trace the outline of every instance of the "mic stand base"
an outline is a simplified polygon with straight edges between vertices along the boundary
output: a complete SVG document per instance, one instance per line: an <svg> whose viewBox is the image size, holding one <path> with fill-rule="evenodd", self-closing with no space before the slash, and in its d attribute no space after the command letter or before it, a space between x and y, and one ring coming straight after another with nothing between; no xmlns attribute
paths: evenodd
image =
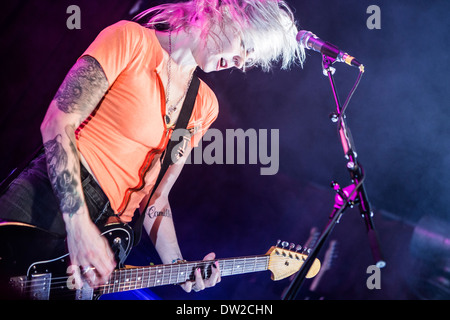
<svg viewBox="0 0 450 320"><path fill-rule="evenodd" d="M305 261L282 298L282 300L294 300L298 294L298 293L306 278L306 276L314 261L317 257L324 244L325 244L335 226L339 221L342 215L345 208L337 210L334 209L330 216L330 219L324 230L322 232L314 247L308 255L307 259Z"/></svg>

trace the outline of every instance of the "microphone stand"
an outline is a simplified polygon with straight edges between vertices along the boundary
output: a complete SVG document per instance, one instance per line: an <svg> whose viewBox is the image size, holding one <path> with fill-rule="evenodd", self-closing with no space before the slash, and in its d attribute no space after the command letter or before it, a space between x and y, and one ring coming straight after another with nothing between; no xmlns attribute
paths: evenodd
<svg viewBox="0 0 450 320"><path fill-rule="evenodd" d="M383 268L386 264L383 258L374 226L372 218L373 214L363 182L364 180L364 171L361 165L358 161L350 131L347 126L346 119L338 97L333 76L335 69L331 66L335 62L334 58L323 54L323 71L324 75L328 76L336 106L336 113L333 113L331 118L333 122L338 122L338 128L340 140L347 160L347 168L351 178L352 184L342 189L335 181L331 185L336 192L335 201L329 220L316 243L315 247L313 248L282 298L284 300L293 300L297 295L304 281L309 270L317 256L346 209L358 205L360 213L366 225L370 246L375 264L378 268ZM363 72L363 66L359 69Z"/></svg>

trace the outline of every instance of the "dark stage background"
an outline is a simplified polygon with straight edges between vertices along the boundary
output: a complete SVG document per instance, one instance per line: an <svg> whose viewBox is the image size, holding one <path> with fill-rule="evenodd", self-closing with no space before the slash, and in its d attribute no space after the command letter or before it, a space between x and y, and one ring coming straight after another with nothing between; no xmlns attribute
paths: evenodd
<svg viewBox="0 0 450 320"><path fill-rule="evenodd" d="M330 239L337 241L337 250L330 270L325 273L316 293L326 299L450 299L450 221L447 203L450 192L450 134L448 128L450 108L447 98L448 93L450 6L449 1L360 1L315 1L293 0L291 4L302 29L311 30L321 38L337 45L362 61L366 71L347 111L348 124L352 131L360 161L364 165L366 176L365 186L375 211L374 219L387 265L381 272L381 289L368 290L366 268L373 263L364 224L356 209L347 210ZM220 103L220 116L213 126L223 132L227 129L279 129L279 170L276 175L260 176L261 164L233 165L186 165L171 194L171 203L180 244L186 259L196 260L213 250L219 258L263 254L279 239L305 244L314 228L319 231L324 228L334 202L334 194L328 184L334 179L344 186L350 183L335 125L327 117L335 108L328 79L322 75L320 54L309 51L303 68L266 73L253 69L246 73L225 71L201 76L216 92ZM139 10L161 2L125 0L80 1L3 1L0 21L1 57L0 176L4 177L41 143L39 127L48 106L64 77L77 58L103 28L119 20L131 18L130 10L140 4ZM226 278L216 287L197 294L187 294L172 285L109 298L176 299L280 299L290 279L273 282L268 272ZM336 66L335 80L341 99L345 98L357 77L357 70L342 64ZM135 264L159 263L158 257L145 238L128 259ZM81 8L81 30L68 30L66 8L74 3ZM368 5L378 5L381 11L381 29L370 30L366 25ZM307 280L298 299L309 297ZM328 243L319 256L323 260Z"/></svg>

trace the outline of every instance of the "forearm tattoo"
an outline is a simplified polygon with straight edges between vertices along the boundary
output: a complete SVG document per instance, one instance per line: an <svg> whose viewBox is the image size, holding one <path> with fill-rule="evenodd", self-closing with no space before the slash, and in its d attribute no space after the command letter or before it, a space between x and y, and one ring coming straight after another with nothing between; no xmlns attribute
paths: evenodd
<svg viewBox="0 0 450 320"><path fill-rule="evenodd" d="M61 142L63 137L59 133L54 139L47 141L44 145L47 162L48 174L55 194L59 200L61 211L71 217L78 211L82 204L82 200L76 189L78 184L75 178L75 173L78 173L77 167L72 170L68 169L68 155Z"/></svg>
<svg viewBox="0 0 450 320"><path fill-rule="evenodd" d="M147 215L151 218L164 217L172 218L172 214L169 208L167 208L163 211L157 211L156 207L154 206L150 206L147 211Z"/></svg>
<svg viewBox="0 0 450 320"><path fill-rule="evenodd" d="M97 60L89 56L83 56L74 66L69 72L66 77L55 96L54 99L59 109L66 113L79 112L83 112L92 105L96 106L108 88L108 82L102 68L101 67Z"/></svg>
<svg viewBox="0 0 450 320"><path fill-rule="evenodd" d="M53 190L59 201L61 211L71 217L78 211L83 204L83 199L78 190L80 173L78 152L76 146L73 134L75 129L73 124L65 126L65 133L57 134L52 140L47 140L44 144L47 162L48 173ZM82 56L75 64L68 73L55 96L53 100L58 109L67 114L76 113L82 121L92 112L101 100L108 88L108 82L104 73L100 65L97 60L89 56ZM63 143L64 140L62 134L69 139L69 143Z"/></svg>

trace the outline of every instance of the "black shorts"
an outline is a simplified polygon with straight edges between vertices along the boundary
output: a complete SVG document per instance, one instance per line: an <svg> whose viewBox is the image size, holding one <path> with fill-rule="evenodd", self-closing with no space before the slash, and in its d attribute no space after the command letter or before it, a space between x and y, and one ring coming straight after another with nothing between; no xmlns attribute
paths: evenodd
<svg viewBox="0 0 450 320"><path fill-rule="evenodd" d="M0 197L0 219L6 221L11 221L27 223L64 237L66 234L65 225L59 208L57 199L53 192L47 172L46 158L43 149L9 185ZM92 220L99 225L105 222L114 213L109 204L109 200L95 180L81 164L81 179L86 203Z"/></svg>

